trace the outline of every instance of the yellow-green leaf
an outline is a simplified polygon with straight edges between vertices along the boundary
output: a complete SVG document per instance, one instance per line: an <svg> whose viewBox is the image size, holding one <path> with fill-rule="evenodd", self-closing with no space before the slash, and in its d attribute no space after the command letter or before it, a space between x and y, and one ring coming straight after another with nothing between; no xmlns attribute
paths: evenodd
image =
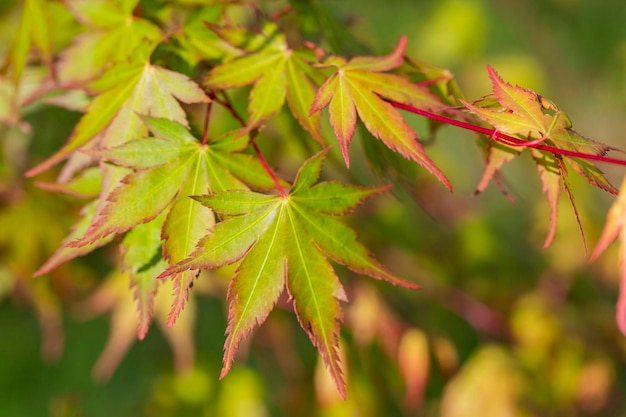
<svg viewBox="0 0 626 417"><path fill-rule="evenodd" d="M318 350L337 386L339 393L345 397L345 386L339 362L338 347L339 324L342 318L339 301L347 301L344 291L326 255L360 273L410 288L417 286L397 278L378 264L357 240L354 232L336 219L336 215L347 212L368 197L386 189L382 188L367 189L332 183L323 183L313 186L320 173L321 165L327 152L323 151L311 158L301 167L289 195L266 195L244 190L234 190L195 197L202 204L229 218L219 223L202 239L197 248L188 258L168 268L160 277L165 277L196 269L213 269L242 260L228 290L230 306L222 376L230 369L240 341L265 320L286 285L294 305L299 322ZM336 200L340 206L340 210L329 208L329 202Z"/></svg>

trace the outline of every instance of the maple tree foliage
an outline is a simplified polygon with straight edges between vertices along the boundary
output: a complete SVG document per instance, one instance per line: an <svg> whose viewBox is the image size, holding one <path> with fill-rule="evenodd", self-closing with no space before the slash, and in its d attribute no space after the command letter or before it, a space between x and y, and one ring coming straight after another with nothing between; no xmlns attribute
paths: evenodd
<svg viewBox="0 0 626 417"><path fill-rule="evenodd" d="M64 263L113 242L119 245L119 260L110 280L128 279L138 312L138 338L144 339L156 310L160 321L173 327L192 294L191 289L200 272L237 264L228 288L228 321L221 376L228 374L241 341L264 322L285 290L301 326L316 347L341 396L347 395L339 356L339 333L346 293L329 259L355 272L411 289L418 285L400 278L383 266L357 238L357 232L339 220L365 200L390 189L387 185L356 186L331 180L318 182L328 150L337 144L347 171L350 167L350 143L361 124L371 136L363 135L364 140L379 140L385 147L431 174L450 192L453 186L441 168L428 156L418 134L400 111L415 113L435 122L474 131L486 165L475 191L482 192L492 180L505 191L499 175L503 166L527 150L536 166L549 207L550 224L544 246L549 246L556 233L559 200L564 190L580 224L569 179L570 169L596 187L616 195L618 191L594 164L598 161L626 165L626 161L607 156L611 148L574 132L570 118L549 100L528 89L507 83L490 65L486 70L493 87L492 93L473 101L461 98L450 75L435 77L432 67L404 56L408 40L402 36L389 55L348 57L324 44L292 39L282 30L279 17L261 17L261 9L249 3L184 1L169 3L157 12L144 12L138 0L68 0L63 3L41 0L25 0L17 33L2 68L11 76L0 80L15 97L0 113L1 121L19 126L21 105L49 94L59 105L83 112L63 147L25 173L29 178L40 175L66 161L56 181L39 181L41 188L88 199L68 235L34 275L46 275ZM296 122L310 152L292 184L275 173L258 146L272 136L272 126L286 116ZM626 282L623 185L593 259L620 233L622 279ZM49 43L53 23L70 17L80 35L61 47ZM252 25L233 24L229 13L238 6L258 13ZM38 65L45 69L32 96L26 96L25 72ZM618 309L620 329L626 334L626 308L623 283ZM233 95L248 94L244 117L232 102ZM131 342L126 327L117 327L127 344ZM217 107L227 123L214 122ZM166 290L171 294L167 301L154 301ZM128 300L114 308L128 308ZM330 128L324 127L327 112Z"/></svg>

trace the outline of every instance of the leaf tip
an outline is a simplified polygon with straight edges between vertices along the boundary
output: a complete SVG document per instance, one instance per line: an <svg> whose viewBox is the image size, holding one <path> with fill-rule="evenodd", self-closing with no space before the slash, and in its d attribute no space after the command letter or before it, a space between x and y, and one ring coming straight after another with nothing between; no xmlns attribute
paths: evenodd
<svg viewBox="0 0 626 417"><path fill-rule="evenodd" d="M228 361L227 363L226 359L221 370L219 377L219 380L222 380L229 372L231 368L232 362Z"/></svg>
<svg viewBox="0 0 626 417"><path fill-rule="evenodd" d="M349 148L347 143L342 143L341 146L341 152L345 163L347 168L350 168L350 161Z"/></svg>

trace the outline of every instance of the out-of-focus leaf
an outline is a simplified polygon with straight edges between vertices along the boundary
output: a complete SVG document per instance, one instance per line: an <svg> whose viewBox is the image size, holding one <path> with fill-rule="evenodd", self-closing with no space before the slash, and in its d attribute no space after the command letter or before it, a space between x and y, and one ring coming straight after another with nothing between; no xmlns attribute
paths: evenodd
<svg viewBox="0 0 626 417"><path fill-rule="evenodd" d="M309 50L293 50L288 47L284 34L279 33L275 25L267 24L264 28L265 43L260 50L244 55L213 68L205 78L204 83L208 88L220 90L254 84L250 94L248 109L249 118L246 130L251 130L278 113L282 107L286 98L295 118L315 139L324 144L321 132L320 116L308 114L314 95L314 87L306 73L306 67L310 66L309 61L314 59ZM214 30L223 35L223 28L214 27Z"/></svg>
<svg viewBox="0 0 626 417"><path fill-rule="evenodd" d="M50 31L49 19L50 19L47 1L43 0L24 0L23 3L21 16L16 35L13 39L4 66L12 68L12 76L14 84L18 85L28 61L28 57L32 44L38 49L42 59L49 69L52 69L52 37Z"/></svg>
<svg viewBox="0 0 626 417"><path fill-rule="evenodd" d="M486 346L475 352L458 374L448 383L443 394L440 415L444 417L473 417L477 416L490 417L514 417L523 412L519 405L521 390L522 376L507 352L502 347L494 346Z"/></svg>
<svg viewBox="0 0 626 417"><path fill-rule="evenodd" d="M621 287L616 310L616 318L618 326L622 333L626 335L626 228L624 224L626 220L626 177L622 183L617 199L611 207L607 215L606 222L601 236L591 256L591 261L595 260L608 246L614 240L619 237L619 259L620 267Z"/></svg>
<svg viewBox="0 0 626 417"><path fill-rule="evenodd" d="M86 82L94 79L111 67L121 62L130 62L142 44L153 46L163 37L159 28L147 20L137 17L132 14L137 2L126 4L122 2L102 0L67 0L67 5L80 22L89 29L77 37L73 45L65 50L61 56L58 67L58 76L62 85L69 86L83 86Z"/></svg>

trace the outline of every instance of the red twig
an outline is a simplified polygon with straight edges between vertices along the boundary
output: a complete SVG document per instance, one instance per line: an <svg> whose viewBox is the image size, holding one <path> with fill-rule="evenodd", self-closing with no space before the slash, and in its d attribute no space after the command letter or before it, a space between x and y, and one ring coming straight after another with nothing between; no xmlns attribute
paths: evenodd
<svg viewBox="0 0 626 417"><path fill-rule="evenodd" d="M501 143L511 146L524 147L529 147L565 156L626 166L626 160L599 155L590 154L581 152L573 151L542 144L541 142L533 141L525 141L503 133L493 129L486 128L421 109L400 103L390 101L390 104L397 108L441 122L486 135Z"/></svg>
<svg viewBox="0 0 626 417"><path fill-rule="evenodd" d="M247 126L245 121L237 112L234 108L228 96L224 93L223 94L223 98L220 98L216 96L211 97L230 112L229 113L243 126Z"/></svg>
<svg viewBox="0 0 626 417"><path fill-rule="evenodd" d="M269 166L267 162L263 156L254 138L250 138L250 143L253 147L261 163L266 171L273 181L281 197L286 197L286 194L280 183L278 179Z"/></svg>
<svg viewBox="0 0 626 417"><path fill-rule="evenodd" d="M208 143L209 131L209 125L211 114L212 105L212 101L210 101L207 105L205 116L204 125L202 144L205 145Z"/></svg>
<svg viewBox="0 0 626 417"><path fill-rule="evenodd" d="M250 135L250 143L254 149L259 159L265 170L270 177L273 181L279 193L282 197L286 197L286 193L282 187L279 180L272 170L263 156L254 138L255 134L253 131ZM212 98L229 111L234 118L243 126L245 127L246 123L244 119L240 116L234 108L229 98L225 93L223 98L219 98L213 95Z"/></svg>

